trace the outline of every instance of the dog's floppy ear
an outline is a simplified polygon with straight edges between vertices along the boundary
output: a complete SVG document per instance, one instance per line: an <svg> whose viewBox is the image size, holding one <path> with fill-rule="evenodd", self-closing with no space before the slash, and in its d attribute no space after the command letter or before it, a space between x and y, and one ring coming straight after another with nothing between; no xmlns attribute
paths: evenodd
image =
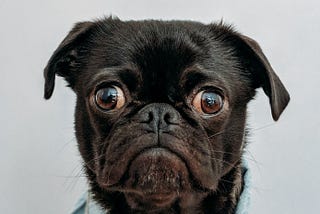
<svg viewBox="0 0 320 214"><path fill-rule="evenodd" d="M276 122L278 120L281 114L286 107L290 99L289 94L277 75L274 71L268 60L257 42L250 38L234 31L228 25L227 27L219 28L217 35L222 37L224 41L226 41L233 47L234 51L244 67L249 72L250 76L253 81L253 87L256 88L262 87L265 93L269 98L273 118ZM215 31L217 26L216 25L214 29Z"/></svg>
<svg viewBox="0 0 320 214"><path fill-rule="evenodd" d="M81 49L81 46L86 35L93 24L93 22L79 22L74 27L65 38L54 52L49 60L47 65L44 70L45 85L44 88L44 98L49 99L52 95L54 89L55 81L55 76L56 74L65 78L70 86L73 87L74 79L74 75L71 73L76 70L78 65L77 62L77 58Z"/></svg>
<svg viewBox="0 0 320 214"><path fill-rule="evenodd" d="M281 81L277 75L274 71L268 60L262 51L258 43L254 40L248 37L243 35L239 35L240 40L243 42L243 48L248 50L243 50L245 55L241 57L249 57L244 60L251 72L255 82L256 87L262 87L265 93L269 98L269 100L272 112L273 119L276 121L278 120L281 114L286 107L290 99L289 94Z"/></svg>

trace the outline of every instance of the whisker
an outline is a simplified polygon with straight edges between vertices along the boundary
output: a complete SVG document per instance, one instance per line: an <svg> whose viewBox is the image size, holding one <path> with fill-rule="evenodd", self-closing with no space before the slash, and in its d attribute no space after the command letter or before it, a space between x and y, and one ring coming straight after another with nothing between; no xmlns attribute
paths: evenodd
<svg viewBox="0 0 320 214"><path fill-rule="evenodd" d="M87 177L83 175L83 169L80 165L80 170L74 175L66 176L60 176L66 179L65 180L64 185L66 185L66 187L65 191L69 192L72 191L73 191L79 180L79 179ZM79 166L75 167L78 168Z"/></svg>
<svg viewBox="0 0 320 214"><path fill-rule="evenodd" d="M74 140L76 140L75 136L73 137L61 146L62 147L58 149L57 152L57 153L61 153L65 148L71 144L72 143L77 141Z"/></svg>
<svg viewBox="0 0 320 214"><path fill-rule="evenodd" d="M232 133L243 133L243 131L237 131L231 130L227 128L225 129L224 129L210 136L208 136L208 140L209 139L213 137L217 136L224 133L228 131ZM267 124L263 126L253 129L250 129L250 131L259 131L261 130L269 127L275 125L274 123L270 123L268 124Z"/></svg>

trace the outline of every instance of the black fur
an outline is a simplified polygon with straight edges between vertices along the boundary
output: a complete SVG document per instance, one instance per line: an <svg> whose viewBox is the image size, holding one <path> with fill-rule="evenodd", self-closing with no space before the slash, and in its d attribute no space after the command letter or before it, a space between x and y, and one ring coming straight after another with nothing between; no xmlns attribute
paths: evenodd
<svg viewBox="0 0 320 214"><path fill-rule="evenodd" d="M114 18L107 18L99 21L78 23L61 43L50 59L45 70L45 98L49 99L53 93L55 74L63 76L77 95L75 122L76 135L86 171L95 200L112 213L233 213L242 187L241 158L245 143L246 104L254 97L256 88L262 87L269 98L274 120L278 120L289 101L289 95L256 42L249 38L220 23L206 25L201 23L186 21L124 21ZM207 88L213 88L223 95L225 104L220 113L210 117L199 114L192 106L192 100L196 93ZM116 85L124 91L126 102L123 108L106 112L97 108L92 100L97 89L110 85ZM174 194L174 200L166 205L158 205L149 196L163 193Z"/></svg>

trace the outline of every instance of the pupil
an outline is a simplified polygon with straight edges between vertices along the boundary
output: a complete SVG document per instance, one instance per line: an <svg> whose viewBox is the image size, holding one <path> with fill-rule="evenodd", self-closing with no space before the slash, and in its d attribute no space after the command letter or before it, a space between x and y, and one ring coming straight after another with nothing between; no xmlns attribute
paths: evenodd
<svg viewBox="0 0 320 214"><path fill-rule="evenodd" d="M105 103L115 103L117 100L117 92L115 88L108 88L104 90L102 95L101 100Z"/></svg>
<svg viewBox="0 0 320 214"><path fill-rule="evenodd" d="M202 95L202 101L201 103L202 111L206 113L211 114L218 112L221 109L222 105L222 101L221 97L217 94L213 92L204 92Z"/></svg>
<svg viewBox="0 0 320 214"><path fill-rule="evenodd" d="M211 106L215 104L215 99L211 96L212 97L208 96L206 98L207 105Z"/></svg>
<svg viewBox="0 0 320 214"><path fill-rule="evenodd" d="M205 99L206 103L208 106L212 106L216 104L216 96L214 94L210 93L206 93L205 95Z"/></svg>

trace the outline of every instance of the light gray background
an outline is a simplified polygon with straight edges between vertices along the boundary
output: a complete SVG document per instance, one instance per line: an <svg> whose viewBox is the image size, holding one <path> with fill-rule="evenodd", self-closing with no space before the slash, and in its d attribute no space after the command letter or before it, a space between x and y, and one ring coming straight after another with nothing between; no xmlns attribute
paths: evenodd
<svg viewBox="0 0 320 214"><path fill-rule="evenodd" d="M42 71L48 59L75 22L113 14L123 19L190 19L207 23L223 19L228 23L233 23L239 31L257 40L291 94L292 100L277 124L272 121L267 98L260 90L255 101L251 101L249 110L250 116L249 121L252 128L248 157L253 173L253 180L251 213L258 214L278 213L283 214L311 214L320 212L320 174L319 170L320 130L320 92L319 88L320 76L319 40L320 36L320 4L318 0L311 1L301 0L272 0L260 1L254 0L226 1L144 0L126 1L122 0L104 1L57 0L53 1L35 0L18 1L10 0L0 0L0 160L0 213L13 214L23 213L32 214L68 213L75 202L85 188L86 183L81 172L80 157L78 153L73 132L73 116L75 96L65 85L64 81L58 78L54 95L50 101L43 101L43 80Z"/></svg>

